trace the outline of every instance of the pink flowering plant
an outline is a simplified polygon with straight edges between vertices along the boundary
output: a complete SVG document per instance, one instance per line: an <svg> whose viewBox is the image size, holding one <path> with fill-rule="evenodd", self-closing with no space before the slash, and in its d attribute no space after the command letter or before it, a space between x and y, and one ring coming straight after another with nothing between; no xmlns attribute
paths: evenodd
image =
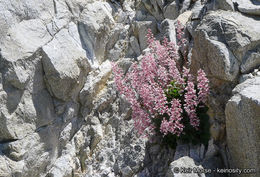
<svg viewBox="0 0 260 177"><path fill-rule="evenodd" d="M113 70L116 86L119 93L125 97L131 105L132 111L132 117L136 130L141 134L150 137L153 135L162 136L162 143L175 147L177 140L195 143L207 143L209 138L209 127L206 102L209 91L209 82L204 71L202 69L198 70L196 78L190 74L190 70L184 67L178 66L177 62L180 56L174 44L170 42L165 37L161 44L161 42L155 39L150 29L147 35L148 46L150 50L140 61L133 63L125 75L122 70L117 64L113 63ZM184 44L185 40L182 40L182 44Z"/></svg>

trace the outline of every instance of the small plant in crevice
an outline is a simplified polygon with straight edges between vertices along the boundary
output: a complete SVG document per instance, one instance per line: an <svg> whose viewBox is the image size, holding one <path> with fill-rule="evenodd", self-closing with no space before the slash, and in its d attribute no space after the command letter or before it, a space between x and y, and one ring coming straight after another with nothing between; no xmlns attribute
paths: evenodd
<svg viewBox="0 0 260 177"><path fill-rule="evenodd" d="M209 119L207 113L208 107L205 105L209 91L209 82L204 71L199 69L196 77L191 74L189 69L182 66L178 66L177 63L179 55L175 45L167 40L166 38L161 42L155 39L150 29L147 35L148 46L150 50L147 54L143 56L140 62L134 62L131 66L128 72L124 75L122 69L113 63L113 70L116 86L119 93L125 97L130 102L132 109L132 116L136 130L141 134L150 137L154 135L162 137L162 144L175 148L178 140L187 143L191 143L195 144L200 143L207 144L210 136L209 133ZM184 45L185 41L186 40L180 39Z"/></svg>

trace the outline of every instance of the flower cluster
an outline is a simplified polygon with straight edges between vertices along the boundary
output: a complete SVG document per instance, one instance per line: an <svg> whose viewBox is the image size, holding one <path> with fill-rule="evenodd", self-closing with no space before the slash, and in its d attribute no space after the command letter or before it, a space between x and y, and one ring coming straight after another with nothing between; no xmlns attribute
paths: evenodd
<svg viewBox="0 0 260 177"><path fill-rule="evenodd" d="M209 92L209 82L204 71L199 69L196 82L190 72L190 70L184 67L182 68L176 64L179 57L175 44L171 43L165 38L161 43L155 39L150 29L147 36L150 52L144 56L140 62L134 62L125 76L121 70L117 65L113 63L113 71L115 78L115 83L120 94L125 96L126 99L131 103L132 111L132 117L135 123L136 128L140 134L149 134L159 132L164 136L168 134L176 135L178 137L185 133L184 131L186 126L184 119L185 117L189 119L190 126L197 130L200 128L200 118L197 113L198 107L204 106Z"/></svg>

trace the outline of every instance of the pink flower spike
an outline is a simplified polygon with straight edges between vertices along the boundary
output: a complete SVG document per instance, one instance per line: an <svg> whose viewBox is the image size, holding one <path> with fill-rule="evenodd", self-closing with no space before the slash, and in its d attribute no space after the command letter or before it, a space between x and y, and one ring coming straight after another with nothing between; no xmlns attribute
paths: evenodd
<svg viewBox="0 0 260 177"><path fill-rule="evenodd" d="M197 86L199 90L198 97L198 101L204 103L206 102L207 97L209 93L209 81L206 76L205 72L201 69L198 70L197 83L198 83Z"/></svg>

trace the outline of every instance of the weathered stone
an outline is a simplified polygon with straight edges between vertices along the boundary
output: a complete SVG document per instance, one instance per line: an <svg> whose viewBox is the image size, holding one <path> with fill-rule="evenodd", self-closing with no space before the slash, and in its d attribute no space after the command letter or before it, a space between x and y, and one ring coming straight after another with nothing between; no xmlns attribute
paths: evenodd
<svg viewBox="0 0 260 177"><path fill-rule="evenodd" d="M7 165L6 161L4 157L0 155L0 176L3 177L11 177L10 172Z"/></svg>
<svg viewBox="0 0 260 177"><path fill-rule="evenodd" d="M138 177L142 176L145 177L152 176L165 177L168 168L168 164L172 162L173 161L174 153L175 150L171 148L164 146L160 146L162 145L158 144L161 140L162 139L158 136L154 136L146 145L146 152L144 162L144 170L141 171L143 172L138 173Z"/></svg>
<svg viewBox="0 0 260 177"><path fill-rule="evenodd" d="M207 152L206 150L205 159L206 159L216 156L218 152L218 147L214 144L214 140L212 138L209 142Z"/></svg>
<svg viewBox="0 0 260 177"><path fill-rule="evenodd" d="M128 52L131 47L130 48L129 33L130 25L125 25L123 26L119 25L120 27L119 26L120 31L115 33L112 37L115 35L116 35L116 40L111 49L109 49L108 46L111 46L111 42L113 42L113 40L109 40L109 41L106 47L107 47L107 50L109 50L107 53L107 59L112 61L116 61L122 58L126 57L126 55L132 55L132 53L128 53Z"/></svg>
<svg viewBox="0 0 260 177"><path fill-rule="evenodd" d="M156 23L153 21L138 21L136 22L135 23L134 32L138 37L141 51L142 51L146 48L148 44L147 45L147 40L146 36L148 32L149 27L151 29L153 34L155 34L157 31Z"/></svg>
<svg viewBox="0 0 260 177"><path fill-rule="evenodd" d="M229 81L233 81L237 78L239 70L239 67L237 59L233 56L232 52L226 47L226 45L220 42L213 40L208 39L207 35L204 33L197 42L195 38L195 45L198 45L198 42L203 45L200 46L201 50L200 49L196 51L202 57L199 62L202 64L202 62L207 60L207 65L208 69L207 72L214 77L223 80ZM204 41L201 40L204 39Z"/></svg>
<svg viewBox="0 0 260 177"><path fill-rule="evenodd" d="M44 129L39 129L37 133L33 133L20 140L15 141L6 143L3 146L2 151L7 154L6 159L9 166L10 171L9 175L19 175L27 177L32 176L36 176L42 173L45 173L46 168L51 161L50 157L54 158L57 156L54 154L52 154L57 146L55 139L55 129L51 134L47 129L43 128ZM44 150L47 145L48 147L48 151ZM27 150L30 149L30 151Z"/></svg>
<svg viewBox="0 0 260 177"><path fill-rule="evenodd" d="M66 108L63 115L63 120L64 122L68 122L72 120L72 119L78 115L79 109L79 104L74 102L69 102L68 104L67 102Z"/></svg>
<svg viewBox="0 0 260 177"><path fill-rule="evenodd" d="M260 66L260 46L258 46L254 49L256 50L251 50L246 53L243 59L242 63L240 67L240 69L242 73L247 73Z"/></svg>
<svg viewBox="0 0 260 177"><path fill-rule="evenodd" d="M233 11L234 11L234 6L232 0L219 0L218 2L217 0L217 5L216 5L218 9L226 10Z"/></svg>
<svg viewBox="0 0 260 177"><path fill-rule="evenodd" d="M61 157L57 159L52 167L47 174L47 176L54 177L74 177L73 172L76 168L76 164L73 157L75 152L75 147L68 144L66 148L68 149L66 153L61 156Z"/></svg>
<svg viewBox="0 0 260 177"><path fill-rule="evenodd" d="M233 55L226 47L225 45L219 42L214 41L210 41L208 46L209 48L208 50L212 52L211 54L212 60L210 61L213 61L209 63L209 67L212 74L213 75L218 78L226 80L231 81L235 80L238 74L238 64L237 60ZM210 58L210 56L207 57Z"/></svg>
<svg viewBox="0 0 260 177"><path fill-rule="evenodd" d="M35 19L31 20L23 21L20 23L15 25L9 29L8 33L9 33L4 42L0 44L1 52L1 64L4 69L4 73L3 77L16 88L23 89L25 88L28 82L31 71L29 60L30 61L36 56L32 55L43 45L48 42L51 38L44 25L39 19Z"/></svg>
<svg viewBox="0 0 260 177"><path fill-rule="evenodd" d="M199 24L200 22L200 21L205 14L206 12L206 6L200 1L195 1L195 2L191 10L192 12L190 19L190 20L187 24L187 29L192 36L194 37L195 30Z"/></svg>
<svg viewBox="0 0 260 177"><path fill-rule="evenodd" d="M157 19L155 20L161 21L163 18L163 14L161 13L162 9L161 9L163 4L163 0L142 0L142 2L149 13L155 17Z"/></svg>
<svg viewBox="0 0 260 177"><path fill-rule="evenodd" d="M187 9L188 11L189 6L190 8L191 0L184 0L181 5L180 14L186 11Z"/></svg>
<svg viewBox="0 0 260 177"><path fill-rule="evenodd" d="M241 14L236 12L224 11L217 11L210 13L205 17L201 23L201 25L197 29L197 33L200 30L206 32L209 39L212 40L216 40L220 42L225 43L229 48L237 59L241 62L244 56L248 50L253 50L260 42L259 32L260 24L260 18L250 18ZM225 33L223 30L224 27Z"/></svg>
<svg viewBox="0 0 260 177"><path fill-rule="evenodd" d="M205 148L204 144L201 144L200 151L200 159L203 159L205 154Z"/></svg>
<svg viewBox="0 0 260 177"><path fill-rule="evenodd" d="M171 3L164 7L164 17L169 19L174 20L178 17L179 13L179 1L175 1Z"/></svg>
<svg viewBox="0 0 260 177"><path fill-rule="evenodd" d="M239 79L239 83L241 83L247 80L248 79L254 78L253 77L253 76L250 72L249 74L245 74L241 75Z"/></svg>
<svg viewBox="0 0 260 177"><path fill-rule="evenodd" d="M85 116L90 112L93 105L93 101L95 97L99 94L101 90L105 88L105 85L107 80L111 74L112 72L111 65L110 61L107 60L106 62L102 63L102 64L97 71L95 70L90 73L86 80L85 84L80 93L80 103L84 105L84 109L80 110L82 111L82 115Z"/></svg>
<svg viewBox="0 0 260 177"><path fill-rule="evenodd" d="M125 52L125 51L128 46L127 47L128 42L125 40L118 40L112 49L108 52L108 56L109 60L114 61L116 61L120 59L120 58L124 58L126 53Z"/></svg>
<svg viewBox="0 0 260 177"><path fill-rule="evenodd" d="M169 41L174 43L175 45L176 43L176 31L174 21L169 19L164 19L166 20L162 21L161 26L162 31L160 32L164 35L163 36L167 37Z"/></svg>
<svg viewBox="0 0 260 177"><path fill-rule="evenodd" d="M103 137L103 133L102 126L100 125L92 125L90 131L91 132L89 132L92 137L91 145L91 149L94 149L99 142L100 142Z"/></svg>
<svg viewBox="0 0 260 177"><path fill-rule="evenodd" d="M29 0L26 0L22 1L1 1L0 4L0 22L1 26L0 33L0 41L2 41L8 32L8 28L12 27L20 22L26 23L28 23L24 21L28 21L34 19L40 19L46 22L50 21L51 19L54 15L54 5L53 1ZM23 35L27 35L27 33L22 33ZM32 26L35 24L31 24Z"/></svg>
<svg viewBox="0 0 260 177"><path fill-rule="evenodd" d="M123 59L117 63L119 67L123 70L124 73L126 73L135 60L132 58L125 58Z"/></svg>
<svg viewBox="0 0 260 177"><path fill-rule="evenodd" d="M50 40L51 40L51 36L50 36L41 20L37 19L31 19L33 20L29 20L23 21L11 27L9 31L5 41L1 44L1 54L4 59L8 61L13 62L17 61L19 59L25 59L29 57L35 52L42 46ZM15 51L17 52L12 52Z"/></svg>
<svg viewBox="0 0 260 177"><path fill-rule="evenodd" d="M205 8L206 9L205 5L200 1L195 1L195 2L191 10L192 12L192 17L191 19L196 21L197 20L203 19L201 18L204 16L206 12Z"/></svg>
<svg viewBox="0 0 260 177"><path fill-rule="evenodd" d="M55 119L55 117L52 102L50 96L46 90L43 90L32 96L27 90L21 97L16 98L19 100L8 100L12 102L14 108L9 108L11 113L8 112L8 107L2 105L0 111L1 111L0 128L0 140L11 139L19 139L24 137L28 134L34 132L37 128L42 126L48 124ZM36 99L41 99L41 103L35 103ZM15 94L15 90L12 91L7 94Z"/></svg>
<svg viewBox="0 0 260 177"><path fill-rule="evenodd" d="M55 37L53 40L43 47L43 68L44 68L46 83L47 81L49 91L56 97L60 99L65 101L71 99L75 100L80 90L84 86L85 77L90 70L90 66L86 57L84 50L80 47L77 39L72 38L66 29L62 29Z"/></svg>
<svg viewBox="0 0 260 177"><path fill-rule="evenodd" d="M110 32L114 24L114 20L112 16L112 9L107 2L104 2L96 1L92 3L88 3L85 8L82 12L80 16L80 21L78 25L79 32L82 45L83 48L86 52L87 57L91 60L90 64L94 66L101 64L104 60L105 47L108 41Z"/></svg>
<svg viewBox="0 0 260 177"><path fill-rule="evenodd" d="M260 2L253 0L234 0L238 5L238 7L237 7L240 12L251 15L260 15Z"/></svg>
<svg viewBox="0 0 260 177"><path fill-rule="evenodd" d="M141 52L140 47L138 41L135 36L131 36L130 39L130 43L133 50L137 56L141 55Z"/></svg>
<svg viewBox="0 0 260 177"><path fill-rule="evenodd" d="M201 145L200 144L196 145L194 145L190 144L190 146L189 157L191 157L195 162L199 162L203 159L200 158L200 151Z"/></svg>
<svg viewBox="0 0 260 177"><path fill-rule="evenodd" d="M187 11L179 15L177 19L176 20L180 22L182 25L186 26L187 22L191 20L192 12L193 11Z"/></svg>
<svg viewBox="0 0 260 177"><path fill-rule="evenodd" d="M67 26L68 26L69 22L71 21L72 15L70 11L71 10L69 5L67 1L54 1L54 8L55 14L54 18L52 18L51 22L46 25L48 32L53 36L59 31Z"/></svg>
<svg viewBox="0 0 260 177"><path fill-rule="evenodd" d="M124 167L121 171L123 177L131 177L133 173L132 169L128 166L126 167Z"/></svg>
<svg viewBox="0 0 260 177"><path fill-rule="evenodd" d="M203 169L203 167L202 166L198 166L194 163L193 159L187 156L185 156L176 160L171 163L167 172L166 177L197 177L202 176L200 177L205 177L205 174L194 173L193 168L199 168ZM181 170L185 168L188 169L192 169L187 173L181 173Z"/></svg>
<svg viewBox="0 0 260 177"><path fill-rule="evenodd" d="M259 167L260 157L259 147L260 143L259 134L260 136L259 128L260 124L259 120L260 120L260 96L259 92L260 88L260 76L255 77L247 80L240 84L233 90L234 95L227 103L225 112L226 116L226 123L227 137L228 147L230 152L231 158L231 166L238 168L253 168L257 169ZM258 176L259 172L255 173L249 176Z"/></svg>
<svg viewBox="0 0 260 177"><path fill-rule="evenodd" d="M179 144L178 146L177 144L176 150L174 156L174 160L178 160L180 158L185 156L189 156L189 145L187 144Z"/></svg>
<svg viewBox="0 0 260 177"><path fill-rule="evenodd" d="M259 20L255 20L241 15L237 13L226 11L220 11L218 12L212 12L205 16L200 26L198 26L194 35L194 43L193 54L192 58L193 62L192 67L193 67L197 64L201 66L205 66L204 70L205 69L208 74L219 79L229 81L233 81L237 78L238 72L238 68L241 62L247 51L254 49L260 42L260 38L255 34L259 33L257 29L259 25ZM225 32L223 32L223 28L225 28ZM238 18L241 21L237 21ZM249 25L256 24L253 26ZM207 63L207 66L204 64Z"/></svg>
<svg viewBox="0 0 260 177"><path fill-rule="evenodd" d="M148 52L146 41L147 28L151 28L157 39L164 34L168 36L171 41L175 42L175 27L170 19L163 21L164 17L180 21L184 26L191 22L191 28L187 28L193 36L195 43L195 48L191 43L190 48L194 52L193 59L198 57L195 64L205 67L212 84L217 87L225 87L219 93L223 97L215 97L210 101L215 102L222 100L221 104L216 102L214 109L218 114L214 118L222 119L221 125L213 121L217 133L212 134L212 138L217 141L221 141L224 117L219 118L219 107L223 107L228 94L239 75L238 70L244 74L253 71L252 75L241 77L241 80L259 75L259 50L259 17L246 17L237 12L233 13L222 11L208 13L204 20L200 21L206 13L206 9L212 10L214 3L210 3L211 7L201 1L185 0L181 5L179 1L169 0L145 0L141 1L129 0L122 1L82 0L55 0L46 2L39 0L25 0L21 1L0 1L0 8L0 111L0 176L32 177L37 176L78 177L123 176L164 177L174 157L174 150L170 148L163 148L158 144L146 144L147 139L137 136L134 127L134 123L131 119L131 105L122 97L118 97L111 72L110 60L117 61L126 74L135 58L142 59L141 52ZM187 155L200 162L205 169L221 167L221 163L217 146L211 141L206 154L204 146L179 145L176 150L175 159ZM218 9L233 9L229 1L225 0L220 8L216 3ZM246 88L259 82L250 81ZM157 27L162 32L157 34ZM240 109L246 114L248 110ZM185 12L179 15L179 10ZM244 86L237 86L243 90ZM211 93L216 93L212 88Z"/></svg>

